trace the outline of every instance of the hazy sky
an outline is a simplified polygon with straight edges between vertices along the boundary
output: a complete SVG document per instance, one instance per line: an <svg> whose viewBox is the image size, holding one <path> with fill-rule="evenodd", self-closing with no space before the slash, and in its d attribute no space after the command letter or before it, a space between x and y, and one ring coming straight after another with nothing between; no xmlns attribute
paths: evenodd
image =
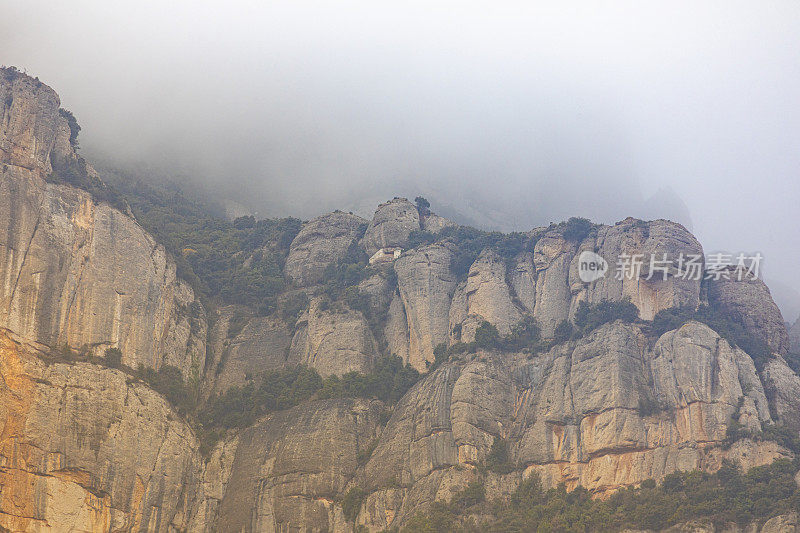
<svg viewBox="0 0 800 533"><path fill-rule="evenodd" d="M607 223L632 215L644 218L671 217L691 225L707 251L762 252L773 292L791 321L800 311L798 268L800 255L800 2L674 2L303 2L149 2L0 0L0 63L22 67L56 89L82 125L81 142L85 154L127 165L142 163L198 181L263 216L292 214L307 218L338 207L365 212L394 195L426 195L440 211L459 214L487 227L523 229L580 214Z"/></svg>

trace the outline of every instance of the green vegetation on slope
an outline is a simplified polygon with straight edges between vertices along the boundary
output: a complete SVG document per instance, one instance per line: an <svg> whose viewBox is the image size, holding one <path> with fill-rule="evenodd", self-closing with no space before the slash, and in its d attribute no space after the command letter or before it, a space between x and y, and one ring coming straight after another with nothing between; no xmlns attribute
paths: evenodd
<svg viewBox="0 0 800 533"><path fill-rule="evenodd" d="M208 206L183 194L177 187L156 187L140 181L118 179L114 184L125 196L136 218L146 230L168 249L176 259L180 276L190 282L202 299L249 306L259 313L267 314L277 310L277 296L287 287L282 270L291 243L301 227L301 221L294 218L257 220L252 216L239 218L231 222L212 214Z"/></svg>
<svg viewBox="0 0 800 533"><path fill-rule="evenodd" d="M689 520L706 519L718 525L732 523L744 524L800 509L800 491L793 477L800 466L800 462L784 459L743 473L733 464L725 463L717 473L710 474L699 471L677 472L666 476L659 486L652 480L644 481L639 488L622 489L605 500L593 499L588 491L580 487L568 493L563 485L544 491L536 474L527 479L504 501L486 502L482 480L474 482L448 502L435 502L429 511L415 515L401 531L411 533L441 532L446 533L489 531L499 533L556 532L619 531L626 528L659 530Z"/></svg>
<svg viewBox="0 0 800 533"><path fill-rule="evenodd" d="M419 380L420 374L396 356L382 356L376 360L373 370L366 374L351 372L339 377L333 375L323 379L314 369L300 366L266 372L260 378L243 387L233 387L220 396L213 396L198 413L199 420L205 427L223 429L248 426L261 416L269 412L289 408L313 397L319 399L364 397L379 399L389 404L395 403Z"/></svg>
<svg viewBox="0 0 800 533"><path fill-rule="evenodd" d="M739 321L717 309L707 306L701 306L696 310L686 307L679 307L662 310L653 319L651 328L652 334L658 337L668 331L676 329L690 321L697 321L707 325L730 343L733 347L739 347L749 355L753 360L757 370L761 371L772 355L770 350L764 341L753 336Z"/></svg>
<svg viewBox="0 0 800 533"><path fill-rule="evenodd" d="M78 149L78 135L81 129L74 115L71 111L61 108L58 110L60 115L67 120L70 131L70 136L69 141L73 148Z"/></svg>
<svg viewBox="0 0 800 533"><path fill-rule="evenodd" d="M607 323L617 320L630 323L638 319L638 308L627 299L619 301L615 301L603 300L597 303L592 304L588 304L584 301L580 302L575 313L574 324L576 326L578 335L582 336Z"/></svg>
<svg viewBox="0 0 800 533"><path fill-rule="evenodd" d="M372 370L366 374L351 372L341 377L333 375L323 379L315 370L304 366L298 366L266 372L243 387L232 387L220 396L213 395L204 405L196 409L197 420L201 425L200 430L203 452L209 451L214 442L228 429L248 427L260 417L268 413L292 407L311 399L354 398L376 398L389 405L396 403L420 378L420 374L398 357L390 355L378 357Z"/></svg>
<svg viewBox="0 0 800 533"><path fill-rule="evenodd" d="M97 203L104 202L124 212L128 209L122 196L114 189L110 187L98 178L89 174L86 161L80 157L76 159L57 157L51 153L51 162L52 172L45 177L47 182L62 185L69 185L87 191Z"/></svg>
<svg viewBox="0 0 800 533"><path fill-rule="evenodd" d="M617 320L629 323L638 319L638 310L629 300L617 301L604 301L594 304L580 303L575 315L575 324L567 320L562 321L556 328L552 339L542 339L540 326L533 317L529 316L511 328L511 333L502 336L495 326L485 320L475 330L475 341L468 343L458 342L449 346L440 343L434 350L434 362L428 369L433 370L456 354L467 353L474 353L479 349L535 354L544 352L556 345L571 339L578 339L604 324Z"/></svg>
<svg viewBox="0 0 800 533"><path fill-rule="evenodd" d="M340 378L335 375L329 376L324 380L318 396L322 398L336 398L353 397L376 398L381 400L388 404L396 403L421 377L420 373L397 356L390 355L378 357L372 370L366 374L351 372L345 374Z"/></svg>
<svg viewBox="0 0 800 533"><path fill-rule="evenodd" d="M220 396L213 396L198 413L198 420L207 428L221 428L248 427L259 417L269 412L292 407L312 397L322 386L323 380L315 370L302 366L298 366L266 372L262 375L259 383L252 382L243 387L233 387Z"/></svg>

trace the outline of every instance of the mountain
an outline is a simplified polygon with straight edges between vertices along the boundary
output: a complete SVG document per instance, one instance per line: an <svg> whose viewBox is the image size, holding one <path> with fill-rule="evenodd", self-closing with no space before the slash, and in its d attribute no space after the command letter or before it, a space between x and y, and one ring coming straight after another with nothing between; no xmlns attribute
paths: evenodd
<svg viewBox="0 0 800 533"><path fill-rule="evenodd" d="M795 531L800 500L800 378L790 366L793 351L784 321L764 282L731 270L717 280L682 277L679 257L703 254L702 245L679 223L629 218L609 227L578 218L523 233L489 233L456 224L431 212L425 199L395 198L378 206L370 220L341 210L304 222L294 219L219 218L184 192L119 175L100 176L77 152L78 124L50 87L11 68L0 71L0 277L0 531L479 531L667 529L702 531ZM584 282L580 274L583 251L600 255L611 267L636 254L661 258L663 269Z"/></svg>

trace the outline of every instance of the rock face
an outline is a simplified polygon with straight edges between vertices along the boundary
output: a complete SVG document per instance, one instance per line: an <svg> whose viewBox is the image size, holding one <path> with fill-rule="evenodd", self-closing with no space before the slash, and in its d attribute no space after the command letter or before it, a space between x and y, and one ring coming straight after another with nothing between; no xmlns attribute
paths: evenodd
<svg viewBox="0 0 800 533"><path fill-rule="evenodd" d="M11 109L4 108L0 144L0 233L0 324L29 339L52 345L67 344L76 348L86 347L100 354L109 346L122 349L124 363L134 367L140 364L155 368L167 363L177 366L188 376L204 365L206 328L204 311L188 285L177 278L175 265L165 252L133 219L104 203L96 203L88 193L74 188L46 183L42 177L51 171L50 157L76 157L69 144L69 128L58 112L59 99L52 90L24 76L18 76L12 83L0 76L0 93L10 94L13 101Z"/></svg>
<svg viewBox="0 0 800 533"><path fill-rule="evenodd" d="M395 355L408 362L410 354L409 340L408 321L400 294L396 291L393 296L389 307L387 321L384 332L387 343L388 352Z"/></svg>
<svg viewBox="0 0 800 533"><path fill-rule="evenodd" d="M292 360L316 369L323 377L333 374L342 375L352 371L367 372L371 367L377 347L369 325L361 313L339 305L334 308L326 307L326 300L319 298L312 301L306 314L298 322L298 328L292 341L290 356Z"/></svg>
<svg viewBox="0 0 800 533"><path fill-rule="evenodd" d="M440 232L443 228L454 227L458 225L450 220L432 213L428 213L420 219L421 229L435 234Z"/></svg>
<svg viewBox="0 0 800 533"><path fill-rule="evenodd" d="M450 313L450 331L461 329L460 340L465 343L474 340L475 331L482 321L487 321L496 326L501 334L505 335L511 333L511 328L522 320L523 316L519 306L512 300L512 293L506 279L506 264L494 251L486 250L478 258L470 268L466 282L454 298Z"/></svg>
<svg viewBox="0 0 800 533"><path fill-rule="evenodd" d="M731 273L731 279L714 280L709 283L708 294L709 303L723 310L737 319L747 328L748 332L764 341L774 353L786 354L789 348L789 338L785 323L779 309L772 299L768 288L761 280L743 276L740 281L735 273Z"/></svg>
<svg viewBox="0 0 800 533"><path fill-rule="evenodd" d="M557 325L562 321L569 318L572 296L569 280L570 264L576 252L575 244L565 240L560 233L549 232L537 241L533 253L533 262L536 274L536 289L535 304L533 314L539 323L545 336L551 336Z"/></svg>
<svg viewBox="0 0 800 533"><path fill-rule="evenodd" d="M557 228L537 234L532 258L523 253L516 258L510 281L522 305L534 314L545 336L550 336L561 321L572 318L580 301L595 303L605 300L617 301L627 298L638 308L640 317L646 320L652 319L658 311L677 306L699 306L702 274L702 248L695 238L679 224L663 220L645 222L630 218L611 226L603 226L580 242L568 241ZM580 254L585 251L594 252L606 260L610 268L606 276L590 283L582 282L579 276ZM686 260L691 256L699 258L697 279L684 279L679 270L681 256ZM639 262L640 267L630 267L622 275L617 275L623 265L633 265ZM651 269L651 257L655 258Z"/></svg>
<svg viewBox="0 0 800 533"><path fill-rule="evenodd" d="M764 370L764 380L767 392L771 397L780 422L795 430L800 432L800 378L786 363L781 357L769 359Z"/></svg>
<svg viewBox="0 0 800 533"><path fill-rule="evenodd" d="M362 400L330 400L317 402L278 413L248 429L241 434L220 508L219 524L229 531L348 531L349 527L337 502L358 467L358 453L366 450L377 437L378 419L381 403Z"/></svg>
<svg viewBox="0 0 800 533"><path fill-rule="evenodd" d="M0 336L0 450L0 526L13 531L132 531L136 530L165 531L186 528L186 513L194 497L195 477L199 464L198 446L192 430L177 417L167 402L142 383L129 382L125 374L86 363L72 364L44 363L42 351L3 330Z"/></svg>
<svg viewBox="0 0 800 533"><path fill-rule="evenodd" d="M774 517L762 523L758 521L745 525L734 523L721 524L715 525L712 521L707 519L697 520L681 523L661 531L664 533L759 533L794 533L800 529L798 526L798 514L794 512L787 514ZM628 533L651 533L650 531L636 532L632 531Z"/></svg>
<svg viewBox="0 0 800 533"><path fill-rule="evenodd" d="M495 437L508 439L513 463L527 473L537 471L547 487L564 481L569 488L580 484L599 494L649 478L659 479L675 469L717 468L724 457L735 458L750 466L767 463L786 453L773 443L756 443L745 439L726 451L721 448L731 416L754 430L770 419L768 403L751 359L743 352L732 348L707 326L693 322L662 336L651 350L637 326L615 323L604 326L582 340L561 345L544 355L530 359L522 355L481 353L469 361L445 365L411 390L398 405L371 458L358 478L369 493L360 522L376 530L404 521L435 494L440 498L463 486L474 476L474 467L487 456Z"/></svg>
<svg viewBox="0 0 800 533"><path fill-rule="evenodd" d="M190 518L188 531L199 533L214 533L219 530L220 506L225 494L231 476L231 472L239 441L238 435L219 443L212 451L202 469L202 476L200 480Z"/></svg>
<svg viewBox="0 0 800 533"><path fill-rule="evenodd" d="M790 352L797 354L800 354L800 317L795 322L790 329L788 333L789 337L790 348Z"/></svg>
<svg viewBox="0 0 800 533"><path fill-rule="evenodd" d="M512 268L509 274L509 283L515 295L518 302L524 307L526 312L533 313L536 300L536 271L533 260L533 254L530 252L522 252L514 259Z"/></svg>
<svg viewBox="0 0 800 533"><path fill-rule="evenodd" d="M2 111L2 119L0 123L0 163L30 171L51 172L50 158L53 152L60 157L72 156L72 149L69 143L69 127L65 118L59 115L60 100L57 94L49 87L24 75L5 69L0 75L0 103Z"/></svg>
<svg viewBox="0 0 800 533"><path fill-rule="evenodd" d="M393 273L390 266L384 268L379 265L378 268L383 268L380 272L369 277L359 283L358 288L359 292L366 297L369 305L370 312L376 315L386 313L391 303L395 287L391 278Z"/></svg>
<svg viewBox="0 0 800 533"><path fill-rule="evenodd" d="M792 533L800 530L800 519L797 512L787 514L775 517L765 522L761 528L759 533Z"/></svg>
<svg viewBox="0 0 800 533"><path fill-rule="evenodd" d="M626 257L639 255L644 258L639 276L622 276L621 280L608 275L591 285L588 290L588 302L596 302L604 299L615 300L627 297L637 306L641 319L651 320L658 311L672 307L684 306L695 307L700 303L700 283L702 276L694 278L687 272L686 280L679 274L680 258L699 257L699 264L701 269L703 249L697 240L680 224L664 220L645 222L629 218L612 226L601 227L598 231L596 246L598 253L607 260L611 269L626 261ZM651 265L651 256L654 261Z"/></svg>
<svg viewBox="0 0 800 533"><path fill-rule="evenodd" d="M274 317L254 317L246 310L233 305L220 310L219 314L209 334L209 345L214 358L206 374L208 392L224 393L231 386L242 386L247 383L248 377L253 378L264 372L284 367L288 363L291 334L286 323Z"/></svg>
<svg viewBox="0 0 800 533"><path fill-rule="evenodd" d="M305 224L293 241L285 265L285 272L298 286L308 286L321 282L326 268L344 258L350 246L355 239L359 238L367 221L355 215L339 212L334 212L317 218Z"/></svg>
<svg viewBox="0 0 800 533"><path fill-rule="evenodd" d="M416 206L404 198L396 198L388 202L380 205L376 211L373 218L368 227L361 244L370 257L378 250L385 247L398 246L404 246L411 232L420 229L420 218Z"/></svg>
<svg viewBox="0 0 800 533"><path fill-rule="evenodd" d="M450 268L452 252L446 245L435 244L410 251L395 261L399 292L407 322L409 354L407 362L419 370L426 369L425 363L434 361L433 350L438 344L447 342L449 334L449 312L451 299L456 286L456 280Z"/></svg>

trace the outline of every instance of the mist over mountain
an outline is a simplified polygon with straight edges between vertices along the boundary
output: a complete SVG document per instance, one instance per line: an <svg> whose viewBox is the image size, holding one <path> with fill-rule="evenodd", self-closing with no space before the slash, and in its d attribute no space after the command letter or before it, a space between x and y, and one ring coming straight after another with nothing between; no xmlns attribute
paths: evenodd
<svg viewBox="0 0 800 533"><path fill-rule="evenodd" d="M0 21L0 61L46 76L84 127L80 142L86 157L183 181L262 217L291 215L309 218L337 208L368 215L376 203L398 195L427 197L451 218L485 228L526 229L577 215L608 223L631 215L648 219L667 217L691 226L709 251L762 252L766 276L798 291L795 270L800 258L796 204L800 196L800 153L796 149L800 115L795 96L800 92L800 9L795 2L771 2L767 7L744 2L668 3L637 5L581 3L573 8L512 3L381 6L363 1L332 5L317 2L204 4L143 2L108 5L91 2L63 5L35 1L7 3Z"/></svg>

